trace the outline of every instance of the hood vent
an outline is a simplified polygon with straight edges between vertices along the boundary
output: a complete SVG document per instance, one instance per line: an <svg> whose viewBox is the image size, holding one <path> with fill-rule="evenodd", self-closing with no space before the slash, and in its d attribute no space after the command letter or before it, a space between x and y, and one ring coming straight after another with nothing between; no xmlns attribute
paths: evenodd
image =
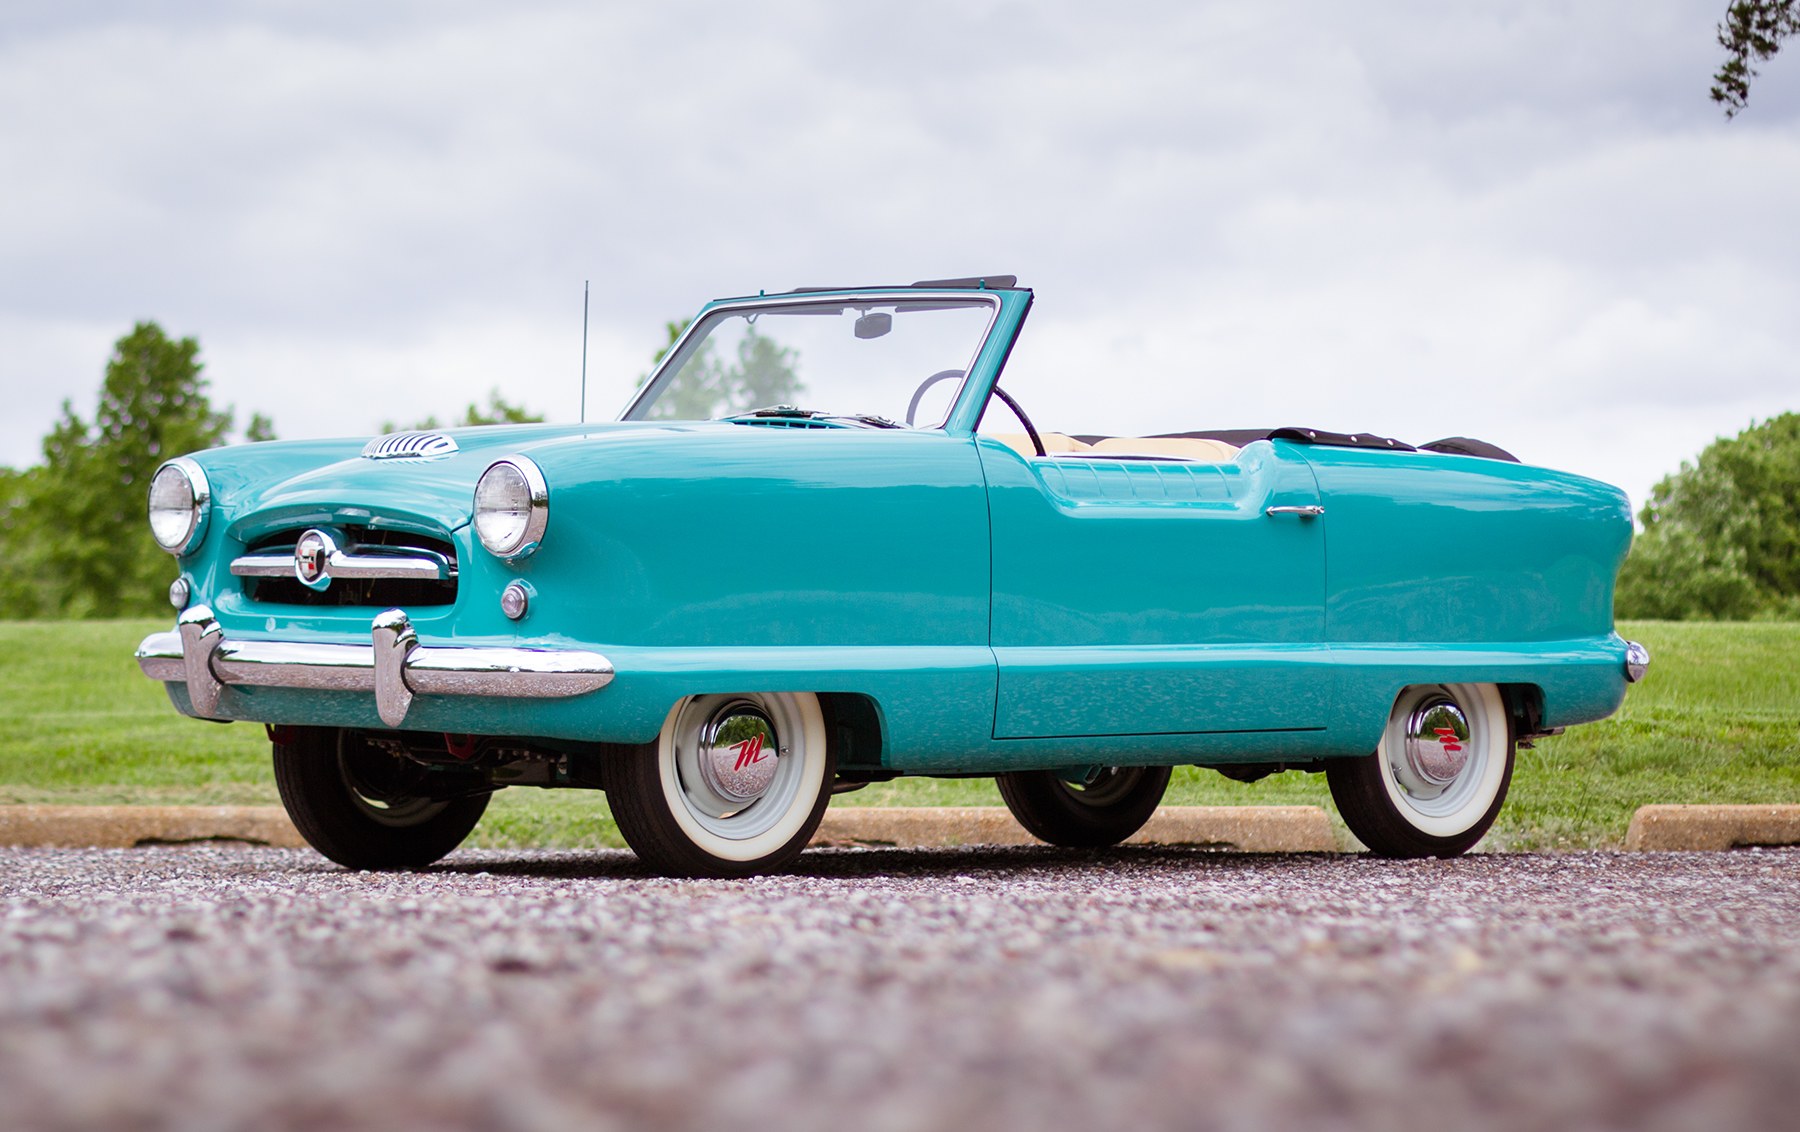
<svg viewBox="0 0 1800 1132"><path fill-rule="evenodd" d="M361 453L362 457L372 459L405 459L420 460L446 457L460 450L454 439L442 433L413 431L390 434L374 438L367 443Z"/></svg>

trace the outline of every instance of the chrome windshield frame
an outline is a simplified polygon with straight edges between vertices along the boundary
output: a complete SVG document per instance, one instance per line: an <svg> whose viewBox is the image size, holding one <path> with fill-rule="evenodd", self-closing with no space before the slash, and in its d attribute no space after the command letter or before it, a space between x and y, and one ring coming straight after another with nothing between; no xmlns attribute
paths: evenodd
<svg viewBox="0 0 1800 1132"><path fill-rule="evenodd" d="M978 361L993 335L1003 308L1000 290L930 289L899 287L811 293L793 293L722 300L707 304L686 327L618 417L620 421L651 419L633 415L651 404L666 376L678 371L702 339L701 328L713 320L713 316L759 309L771 312L809 306L851 306L864 301L874 303L948 301L966 305L986 304L989 309L988 321L974 345L944 418L929 426L911 426L923 431L944 430L964 395Z"/></svg>

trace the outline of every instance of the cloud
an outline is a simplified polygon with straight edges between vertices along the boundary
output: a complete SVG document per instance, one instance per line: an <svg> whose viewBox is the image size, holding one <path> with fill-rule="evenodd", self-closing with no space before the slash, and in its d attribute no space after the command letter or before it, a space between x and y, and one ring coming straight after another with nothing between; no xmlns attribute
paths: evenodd
<svg viewBox="0 0 1800 1132"><path fill-rule="evenodd" d="M15 408L0 427L0 463L29 461L62 396L90 402L111 340L143 316L201 339L219 399L273 413L284 436L349 431L456 409L498 383L509 398L571 415L582 279L594 280L594 406L620 402L673 319L709 297L791 286L1015 270L1041 294L1010 381L1016 394L1075 429L1145 430L1294 421L1423 438L1474 431L1543 461L1612 478L1637 494L1715 435L1800 404L1793 319L1800 233L1780 222L1799 167L1800 67L1772 61L1745 116L1727 125L1706 99L1716 2L1440 5L1407 1L1349 8L1327 4L698 4L136 5L122 10L27 4L0 24L0 160L12 173L0 226L0 324L9 336L0 379Z"/></svg>

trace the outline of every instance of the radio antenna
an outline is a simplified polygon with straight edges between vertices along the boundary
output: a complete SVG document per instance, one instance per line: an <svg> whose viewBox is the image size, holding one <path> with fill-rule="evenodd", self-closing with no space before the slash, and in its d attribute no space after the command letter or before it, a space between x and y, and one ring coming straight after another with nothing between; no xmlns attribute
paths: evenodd
<svg viewBox="0 0 1800 1132"><path fill-rule="evenodd" d="M586 368L588 339L589 281L584 279L581 366L580 423L585 423L586 383Z"/></svg>

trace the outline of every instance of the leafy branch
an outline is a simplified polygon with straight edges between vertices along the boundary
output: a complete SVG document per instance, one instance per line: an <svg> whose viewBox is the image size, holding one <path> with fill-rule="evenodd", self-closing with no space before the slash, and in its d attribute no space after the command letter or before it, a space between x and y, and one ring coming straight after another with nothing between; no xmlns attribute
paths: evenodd
<svg viewBox="0 0 1800 1132"><path fill-rule="evenodd" d="M1726 18L1717 28L1718 43L1726 49L1727 59L1715 75L1710 94L1712 100L1723 105L1727 119L1734 117L1746 107L1751 81L1759 74L1755 64L1766 62L1777 54L1784 40L1800 31L1800 0L1736 0L1727 9Z"/></svg>

